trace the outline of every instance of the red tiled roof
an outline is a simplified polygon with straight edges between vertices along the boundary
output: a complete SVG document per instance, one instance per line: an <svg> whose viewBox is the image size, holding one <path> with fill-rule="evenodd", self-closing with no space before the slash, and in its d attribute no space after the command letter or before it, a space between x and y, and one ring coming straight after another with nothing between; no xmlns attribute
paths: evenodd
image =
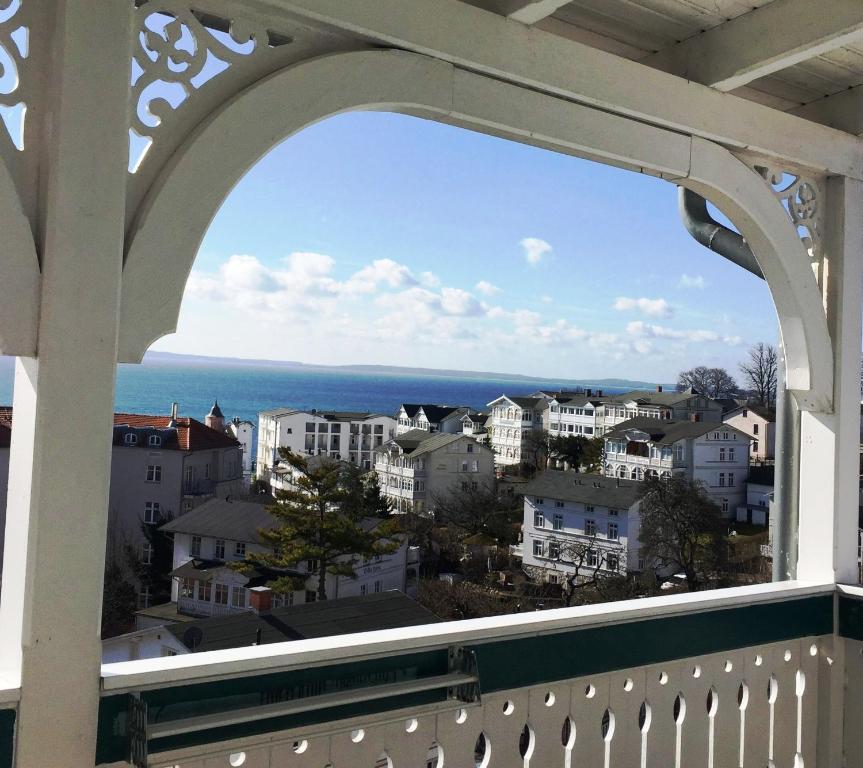
<svg viewBox="0 0 863 768"><path fill-rule="evenodd" d="M185 451L195 451L239 446L239 442L225 434L212 429L196 419L185 417L178 417L176 428L178 448ZM133 428L144 429L148 427L163 430L168 428L171 417L136 414L114 413L114 426L128 425ZM9 447L10 443L13 412L11 406L0 406L0 448ZM162 447L169 448L174 447L172 443Z"/></svg>
<svg viewBox="0 0 863 768"><path fill-rule="evenodd" d="M187 417L178 417L176 427L178 441L180 450L193 451L220 448L235 447L239 445L238 441L207 426L198 420ZM114 426L128 425L133 428L142 429L149 427L159 429L167 429L171 420L169 416L159 416L135 414L114 413Z"/></svg>

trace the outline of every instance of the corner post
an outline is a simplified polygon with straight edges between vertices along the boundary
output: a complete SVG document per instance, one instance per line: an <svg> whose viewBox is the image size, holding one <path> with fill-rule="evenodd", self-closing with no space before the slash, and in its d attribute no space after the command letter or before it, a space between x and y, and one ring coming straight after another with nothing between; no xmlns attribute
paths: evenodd
<svg viewBox="0 0 863 768"><path fill-rule="evenodd" d="M833 412L803 411L801 415L801 457L798 579L857 583L857 555L859 487L861 321L863 282L863 223L859 217L863 206L863 182L843 177L827 179L822 286L829 331L833 348L834 364Z"/></svg>
<svg viewBox="0 0 863 768"><path fill-rule="evenodd" d="M127 156L132 2L124 1L35 0L42 6L45 29L35 31L34 42L51 51L39 110L27 118L42 121L43 145L27 148L39 155L38 236L42 288L37 357L17 359L2 599L0 603L0 672L21 677L21 693L16 732L15 768L91 768L94 764L100 683L100 626L123 244Z"/></svg>

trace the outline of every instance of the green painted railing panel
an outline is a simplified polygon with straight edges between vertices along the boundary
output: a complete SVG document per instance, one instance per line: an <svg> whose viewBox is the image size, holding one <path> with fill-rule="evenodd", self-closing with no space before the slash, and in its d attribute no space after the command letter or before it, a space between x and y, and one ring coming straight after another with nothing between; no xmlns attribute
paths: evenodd
<svg viewBox="0 0 863 768"><path fill-rule="evenodd" d="M481 691L485 693L532 685L804 637L833 633L833 595L827 594L782 601L627 622L466 646L476 654ZM434 650L286 672L144 691L140 694L147 703L150 723L188 718L316 695L443 674L447 672L447 650ZM382 698L368 702L222 728L151 741L149 747L153 752L272 732L361 715L369 715L442 700L441 690L414 695ZM105 697L101 700L97 764L127 759L129 746L126 694ZM858 621L863 640L863 614Z"/></svg>
<svg viewBox="0 0 863 768"><path fill-rule="evenodd" d="M830 634L833 630L833 595L823 595L767 604L755 605L608 625L522 639L480 644L470 647L476 652L481 691L485 693L668 661L812 635Z"/></svg>
<svg viewBox="0 0 863 768"><path fill-rule="evenodd" d="M0 710L0 768L12 768L14 756L14 737L15 731L16 711L11 709Z"/></svg>
<svg viewBox="0 0 863 768"><path fill-rule="evenodd" d="M399 682L446 674L448 670L448 650L440 650L402 655L367 661L346 663L273 674L258 675L141 692L141 697L148 705L149 723L154 723L215 714L312 696ZM414 706L443 700L444 691L431 691L411 696L386 697L356 705L337 707L285 717L262 719L236 726L218 728L218 734L206 730L151 742L149 750L154 751L204 744L212 741L249 736L366 714L374 714L404 706ZM96 764L127 759L129 746L128 698L125 694L101 698Z"/></svg>
<svg viewBox="0 0 863 768"><path fill-rule="evenodd" d="M858 597L845 594L841 594L838 598L838 631L840 636L856 640L863 640L863 597Z"/></svg>

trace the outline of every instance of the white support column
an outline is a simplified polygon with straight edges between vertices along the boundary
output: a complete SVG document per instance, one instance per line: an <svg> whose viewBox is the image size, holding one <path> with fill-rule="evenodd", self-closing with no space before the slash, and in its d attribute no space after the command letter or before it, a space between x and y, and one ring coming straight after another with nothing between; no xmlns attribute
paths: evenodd
<svg viewBox="0 0 863 768"><path fill-rule="evenodd" d="M834 348L834 413L805 412L801 413L801 463L798 580L833 580L845 583L857 583L857 555L860 407L861 317L861 287L863 283L863 224L859 215L863 208L863 183L837 176L828 180L826 199L824 289L829 328Z"/></svg>
<svg viewBox="0 0 863 768"><path fill-rule="evenodd" d="M117 341L127 155L127 92L130 75L131 3L43 0L51 28L31 33L31 45L44 45L51 50L51 67L46 78L45 113L31 116L45 121L46 145L30 151L40 151L40 242L42 297L39 319L38 358L17 360L6 541L0 625L0 658L4 667L19 668L22 688L16 735L16 768L92 768L94 761L100 670L100 626Z"/></svg>

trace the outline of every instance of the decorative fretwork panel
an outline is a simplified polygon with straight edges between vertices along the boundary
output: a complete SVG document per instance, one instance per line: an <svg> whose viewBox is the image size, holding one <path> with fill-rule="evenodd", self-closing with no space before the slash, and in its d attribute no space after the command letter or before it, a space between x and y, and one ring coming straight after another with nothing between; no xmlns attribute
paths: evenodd
<svg viewBox="0 0 863 768"><path fill-rule="evenodd" d="M817 638L807 638L483 695L481 704L435 712L402 710L365 721L361 718L311 727L304 732L274 734L269 737L150 756L151 767L208 768L215 766L242 766L246 768L413 768L449 766L482 766L486 768L563 768L567 766L665 766L814 765L819 679L831 665L818 661L826 652Z"/></svg>
<svg viewBox="0 0 863 768"><path fill-rule="evenodd" d="M252 58L291 42L291 38L245 19L226 19L200 11L179 0L144 0L137 9L137 31L132 66L132 90L133 110L130 131L130 171L135 171L143 159L157 132L196 91L232 67L242 67Z"/></svg>
<svg viewBox="0 0 863 768"><path fill-rule="evenodd" d="M23 150L24 121L26 113L26 95L29 70L28 63L31 30L25 18L25 13L22 6L27 0L0 0L0 113L9 139L18 150Z"/></svg>

